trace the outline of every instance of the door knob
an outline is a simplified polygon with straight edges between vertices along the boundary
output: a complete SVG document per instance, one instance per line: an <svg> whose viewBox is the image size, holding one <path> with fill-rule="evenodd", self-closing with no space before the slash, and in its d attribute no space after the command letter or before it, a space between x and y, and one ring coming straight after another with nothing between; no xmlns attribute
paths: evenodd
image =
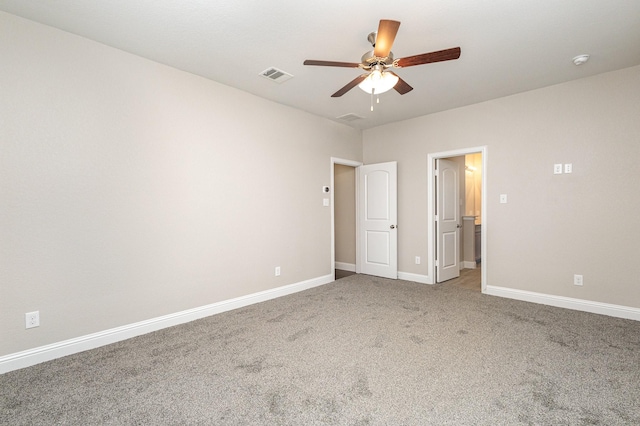
<svg viewBox="0 0 640 426"><path fill-rule="evenodd" d="M390 225L390 229L394 229L397 227L394 225Z"/></svg>

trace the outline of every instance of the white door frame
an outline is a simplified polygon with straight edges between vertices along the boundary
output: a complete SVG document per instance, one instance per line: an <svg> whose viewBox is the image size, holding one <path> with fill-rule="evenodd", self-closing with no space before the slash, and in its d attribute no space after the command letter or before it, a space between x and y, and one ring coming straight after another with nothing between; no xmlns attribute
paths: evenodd
<svg viewBox="0 0 640 426"><path fill-rule="evenodd" d="M428 273L427 282L432 285L437 282L436 278L435 259L435 214L434 210L436 206L434 172L436 159L454 157L470 154L482 153L482 180L481 184L482 198L481 214L482 220L481 245L482 260L481 283L481 289L482 293L486 293L487 281L488 262L487 239L488 222L487 207L487 177L488 149L486 145L482 146L428 154L427 159L427 250Z"/></svg>
<svg viewBox="0 0 640 426"><path fill-rule="evenodd" d="M330 158L330 184L331 228L331 259L330 263L331 267L331 273L335 278L335 199L334 195L335 191L335 165L337 164L356 168L364 164L361 162L333 157ZM360 252L359 241L359 217L358 194L358 178L355 179L356 209L356 261L356 273L360 273L360 269L359 256Z"/></svg>

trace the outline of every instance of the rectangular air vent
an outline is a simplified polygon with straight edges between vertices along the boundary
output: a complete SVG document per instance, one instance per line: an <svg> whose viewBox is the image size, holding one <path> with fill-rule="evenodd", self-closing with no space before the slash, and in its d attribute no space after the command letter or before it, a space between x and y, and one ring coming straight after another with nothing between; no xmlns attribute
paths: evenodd
<svg viewBox="0 0 640 426"><path fill-rule="evenodd" d="M278 69L274 67L270 67L259 74L263 77L276 82L281 83L292 78L292 75L284 71Z"/></svg>
<svg viewBox="0 0 640 426"><path fill-rule="evenodd" d="M359 116L353 113L350 113L337 117L338 120L347 121L345 122L350 122L358 120L365 118L360 116Z"/></svg>

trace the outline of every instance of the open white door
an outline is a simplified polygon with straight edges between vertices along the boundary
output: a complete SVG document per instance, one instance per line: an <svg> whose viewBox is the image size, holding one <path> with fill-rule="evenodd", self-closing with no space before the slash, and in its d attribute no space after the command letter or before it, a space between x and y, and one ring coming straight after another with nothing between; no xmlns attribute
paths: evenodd
<svg viewBox="0 0 640 426"><path fill-rule="evenodd" d="M438 283L459 277L460 273L459 262L459 232L461 226L459 200L459 168L457 163L444 159L436 159L436 191L437 195L436 220L436 227L437 279Z"/></svg>
<svg viewBox="0 0 640 426"><path fill-rule="evenodd" d="M369 165L363 165L358 168L359 182L358 208L359 212L360 264L360 273L388 278L397 279L397 162L392 162Z"/></svg>

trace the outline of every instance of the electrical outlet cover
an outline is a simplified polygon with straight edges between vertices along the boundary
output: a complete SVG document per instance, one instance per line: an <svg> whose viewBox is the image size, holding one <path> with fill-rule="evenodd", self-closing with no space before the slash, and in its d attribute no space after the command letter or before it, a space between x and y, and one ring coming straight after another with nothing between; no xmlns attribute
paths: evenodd
<svg viewBox="0 0 640 426"><path fill-rule="evenodd" d="M25 324L27 329L37 327L39 327L40 323L39 322L39 311L33 311L35 312L30 312L25 314Z"/></svg>

